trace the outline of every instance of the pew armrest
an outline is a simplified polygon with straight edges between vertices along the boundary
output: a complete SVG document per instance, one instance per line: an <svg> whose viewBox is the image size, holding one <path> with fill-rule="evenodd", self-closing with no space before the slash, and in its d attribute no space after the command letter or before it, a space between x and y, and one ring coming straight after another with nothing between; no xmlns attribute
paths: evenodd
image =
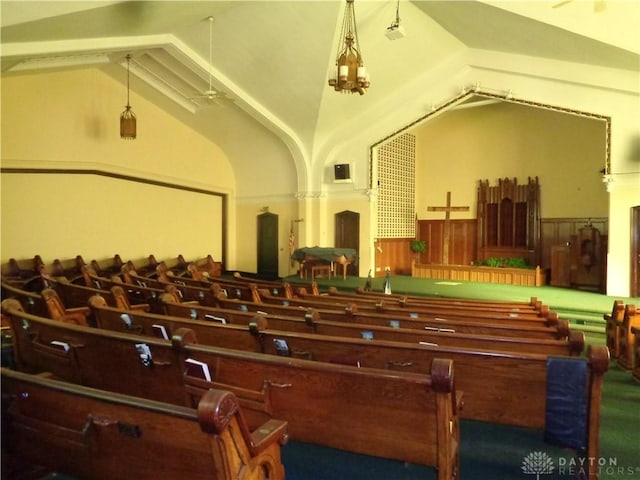
<svg viewBox="0 0 640 480"><path fill-rule="evenodd" d="M88 307L74 307L72 308L67 308L65 309L65 313L70 314L81 314L85 316L89 316L90 312L90 308Z"/></svg>
<svg viewBox="0 0 640 480"><path fill-rule="evenodd" d="M150 305L147 303L143 303L139 304L134 304L130 306L131 310L136 311L140 311L149 312L150 310Z"/></svg>
<svg viewBox="0 0 640 480"><path fill-rule="evenodd" d="M276 442L282 445L286 444L288 441L288 436L287 429L288 425L286 421L274 419L270 419L251 433L251 446L253 455L257 455Z"/></svg>

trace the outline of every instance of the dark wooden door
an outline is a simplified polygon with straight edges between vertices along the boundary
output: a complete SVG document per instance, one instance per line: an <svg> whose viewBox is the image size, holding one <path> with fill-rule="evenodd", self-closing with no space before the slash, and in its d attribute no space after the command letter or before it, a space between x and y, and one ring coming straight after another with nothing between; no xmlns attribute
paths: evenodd
<svg viewBox="0 0 640 480"><path fill-rule="evenodd" d="M334 246L338 248L354 248L359 256L359 213L351 211L344 211L336 214L335 217L335 241ZM358 275L359 270L357 264L351 264L347 271L349 275Z"/></svg>
<svg viewBox="0 0 640 480"><path fill-rule="evenodd" d="M630 297L636 297L640 296L640 206L632 207L631 224L631 274Z"/></svg>
<svg viewBox="0 0 640 480"><path fill-rule="evenodd" d="M257 272L260 277L267 278L278 278L278 249L279 245L278 238L278 215L267 212L258 216L257 266Z"/></svg>

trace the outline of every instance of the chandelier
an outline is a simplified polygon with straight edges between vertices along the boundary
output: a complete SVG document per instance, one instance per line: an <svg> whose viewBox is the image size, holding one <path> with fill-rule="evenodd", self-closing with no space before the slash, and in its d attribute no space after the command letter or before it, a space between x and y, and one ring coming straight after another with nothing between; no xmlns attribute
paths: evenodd
<svg viewBox="0 0 640 480"><path fill-rule="evenodd" d="M120 136L124 139L136 139L136 117L131 108L129 100L129 67L131 55L129 53L126 58L127 60L127 103L125 111L122 112L120 116Z"/></svg>
<svg viewBox="0 0 640 480"><path fill-rule="evenodd" d="M337 91L344 93L358 93L363 96L370 84L368 73L364 64L360 50L355 19L354 0L346 0L345 12L341 30L340 41L344 40L344 44L340 43L336 57L336 71L329 79L328 83Z"/></svg>

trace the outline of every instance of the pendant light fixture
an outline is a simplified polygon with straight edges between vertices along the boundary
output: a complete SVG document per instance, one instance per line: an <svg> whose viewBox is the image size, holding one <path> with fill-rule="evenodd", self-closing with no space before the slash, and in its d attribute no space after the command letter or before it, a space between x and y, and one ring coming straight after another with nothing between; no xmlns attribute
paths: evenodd
<svg viewBox="0 0 640 480"><path fill-rule="evenodd" d="M336 57L336 71L332 72L328 82L336 91L344 93L358 93L363 96L370 84L369 75L364 65L364 62L361 54L356 26L354 4L354 0L346 0L346 4L340 38L341 40Z"/></svg>
<svg viewBox="0 0 640 480"><path fill-rule="evenodd" d="M131 108L129 98L129 89L130 67L130 62L131 56L129 53L126 58L127 60L127 103L125 111L122 112L120 116L120 136L124 139L136 139L136 117Z"/></svg>

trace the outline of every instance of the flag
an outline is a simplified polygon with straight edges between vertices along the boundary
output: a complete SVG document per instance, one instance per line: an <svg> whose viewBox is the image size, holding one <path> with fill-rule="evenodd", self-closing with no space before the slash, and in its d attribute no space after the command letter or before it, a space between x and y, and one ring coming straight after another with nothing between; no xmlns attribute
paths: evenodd
<svg viewBox="0 0 640 480"><path fill-rule="evenodd" d="M372 281L371 270L369 270L368 276L365 284L364 291L371 291L372 289Z"/></svg>
<svg viewBox="0 0 640 480"><path fill-rule="evenodd" d="M290 257L291 267L295 266L294 265L293 253L295 249L295 241L294 224L292 220L291 224L289 236L289 253Z"/></svg>

